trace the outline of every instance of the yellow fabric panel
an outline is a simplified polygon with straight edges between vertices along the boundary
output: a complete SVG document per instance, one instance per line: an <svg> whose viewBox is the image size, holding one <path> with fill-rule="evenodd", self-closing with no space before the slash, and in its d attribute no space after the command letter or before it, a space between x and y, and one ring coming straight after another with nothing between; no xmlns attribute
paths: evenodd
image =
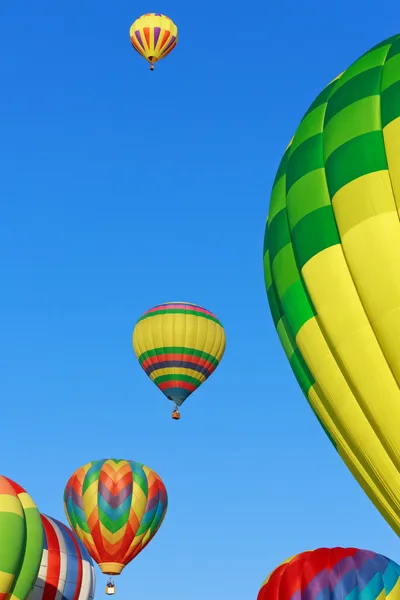
<svg viewBox="0 0 400 600"><path fill-rule="evenodd" d="M400 299L400 225L388 171L379 171L359 178L341 189L335 196L333 206L346 260L363 306L387 361L398 382L400 381L400 323L399 319Z"/></svg>
<svg viewBox="0 0 400 600"><path fill-rule="evenodd" d="M223 328L217 323L209 319L189 314L164 314L150 317L139 321L134 329L133 342L135 352L138 357L145 352L155 348L170 347L181 347L192 348L213 355L219 360L222 356L225 344L225 336Z"/></svg>
<svg viewBox="0 0 400 600"><path fill-rule="evenodd" d="M86 490L82 497L83 511L87 518L88 519L97 506L98 498L98 489L99 479L95 479L89 486Z"/></svg>
<svg viewBox="0 0 400 600"><path fill-rule="evenodd" d="M383 130L383 134L391 184L398 213L400 214L400 117L399 117L387 125Z"/></svg>
<svg viewBox="0 0 400 600"><path fill-rule="evenodd" d="M113 545L117 543L124 537L126 530L126 525L125 525L115 533L110 532L102 523L103 522L99 521L101 534L102 538L107 541L110 545Z"/></svg>
<svg viewBox="0 0 400 600"><path fill-rule="evenodd" d="M319 396L323 399L324 409L334 423L336 429L367 472L377 489L381 477L390 483L391 492L386 497L392 506L399 510L400 488L400 482L397 469L393 463L378 437L375 433L352 391L349 387L320 329L316 317L306 322L297 334L296 342L314 377L320 391ZM321 414L322 420L326 422L326 414L324 415L316 404L317 413ZM364 442L361 448L358 443L361 438Z"/></svg>
<svg viewBox="0 0 400 600"><path fill-rule="evenodd" d="M12 585L15 576L12 574L7 573L2 571L0 571L0 593L3 594L8 593Z"/></svg>
<svg viewBox="0 0 400 600"><path fill-rule="evenodd" d="M309 391L308 397L310 403L335 442L337 451L339 455L354 477L372 502L378 507L381 514L398 535L400 532L400 527L397 521L397 507L395 498L389 498L382 492L378 476L372 479L356 455L351 449L345 437L339 430L333 418L326 408L328 404L327 400L318 384L314 384Z"/></svg>
<svg viewBox="0 0 400 600"><path fill-rule="evenodd" d="M335 195L332 203L336 221L342 241L345 234L363 221L388 212L396 212L388 170L371 173L358 178L352 181L338 191ZM354 203L354 198L358 199Z"/></svg>
<svg viewBox="0 0 400 600"><path fill-rule="evenodd" d="M23 517L24 515L19 496L12 496L8 494L1 494L1 511L2 513L6 512L15 514Z"/></svg>
<svg viewBox="0 0 400 600"><path fill-rule="evenodd" d="M33 500L28 493L24 492L19 494L18 493L18 497L23 509L36 508L37 508L36 505Z"/></svg>
<svg viewBox="0 0 400 600"><path fill-rule="evenodd" d="M318 315L318 321L333 352L355 394L360 405L398 469L400 465L400 433L398 425L400 417L400 391L375 336L356 291L345 261L341 246L337 245L328 248L313 257L303 268L303 275Z"/></svg>
<svg viewBox="0 0 400 600"><path fill-rule="evenodd" d="M398 580L395 585L391 591L387 596L387 599L390 600L400 600L400 580ZM380 600L380 597L377 599Z"/></svg>

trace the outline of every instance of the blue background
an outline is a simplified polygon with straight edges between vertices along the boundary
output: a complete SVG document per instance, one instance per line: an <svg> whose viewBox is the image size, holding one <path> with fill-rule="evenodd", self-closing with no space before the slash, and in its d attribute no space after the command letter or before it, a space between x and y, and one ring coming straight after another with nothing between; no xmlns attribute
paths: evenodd
<svg viewBox="0 0 400 600"><path fill-rule="evenodd" d="M323 545L355 545L400 559L398 540L349 474L317 423L299 389L279 343L271 321L263 284L262 245L271 185L281 157L305 110L322 88L367 49L397 31L398 3L388 0L383 8L367 0L308 1L287 3L167 0L157 4L96 0L42 1L15 0L0 4L0 268L1 278L0 325L1 471L25 487L45 514L65 520L62 503L64 484L75 469L91 460L106 457L131 458L154 468L166 482L170 503L166 519L156 538L117 580L118 598L189 600L254 599L266 575L289 555ZM203 305L218 315L227 330L227 351L218 371L185 403L180 424L170 420L171 405L138 367L130 342L135 322L147 308L167 300L185 300ZM130 46L129 27L136 17L147 11L163 11L177 22L181 36L176 50L152 72ZM104 595L105 576L98 579L97 595Z"/></svg>

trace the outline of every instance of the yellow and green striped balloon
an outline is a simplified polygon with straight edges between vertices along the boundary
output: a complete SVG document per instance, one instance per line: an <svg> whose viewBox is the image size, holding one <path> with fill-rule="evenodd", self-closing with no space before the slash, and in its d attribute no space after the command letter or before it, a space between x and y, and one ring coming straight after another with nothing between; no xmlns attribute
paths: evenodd
<svg viewBox="0 0 400 600"><path fill-rule="evenodd" d="M43 551L43 529L40 514L31 497L17 484L4 476L0 476L0 600L25 600L31 591L37 579Z"/></svg>
<svg viewBox="0 0 400 600"><path fill-rule="evenodd" d="M311 406L343 460L369 497L396 533L400 534L400 145L400 35L396 35L372 48L322 91L307 111L282 159L273 186L265 238L264 257L265 282L271 311L280 340L296 377Z"/></svg>
<svg viewBox="0 0 400 600"><path fill-rule="evenodd" d="M208 310L192 303L184 302L168 302L156 306L144 313L135 326L132 339L135 354L142 368L167 398L179 406L196 390L203 384L219 365L225 351L226 341L224 328L216 316Z"/></svg>

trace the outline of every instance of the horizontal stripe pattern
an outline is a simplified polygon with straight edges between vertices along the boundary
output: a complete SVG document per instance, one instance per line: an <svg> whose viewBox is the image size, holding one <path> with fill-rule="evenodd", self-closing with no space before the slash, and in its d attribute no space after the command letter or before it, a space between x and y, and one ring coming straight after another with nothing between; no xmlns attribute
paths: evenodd
<svg viewBox="0 0 400 600"><path fill-rule="evenodd" d="M168 502L166 489L161 479L154 471L139 463L117 459L106 459L85 464L73 474L67 484L64 494L64 507L69 523L90 554L105 573L118 574L151 540L160 528L166 513Z"/></svg>
<svg viewBox="0 0 400 600"><path fill-rule="evenodd" d="M397 599L397 595L400 591L400 566L393 561L379 554L369 551L352 548L323 548L302 553L286 561L274 570L266 579L258 595L257 600L352 600L358 598L365 600L383 600L387 598Z"/></svg>
<svg viewBox="0 0 400 600"><path fill-rule="evenodd" d="M224 330L220 322L213 313L195 304L183 302L168 302L154 307L145 312L136 325L133 334L133 344L135 353L144 371L165 395L179 406L214 372L224 354L226 342Z"/></svg>
<svg viewBox="0 0 400 600"><path fill-rule="evenodd" d="M165 303L152 308L145 312L143 316L139 319L142 320L161 314L189 314L201 317L210 319L221 325L216 316L209 311L197 305L189 303L171 303Z"/></svg>

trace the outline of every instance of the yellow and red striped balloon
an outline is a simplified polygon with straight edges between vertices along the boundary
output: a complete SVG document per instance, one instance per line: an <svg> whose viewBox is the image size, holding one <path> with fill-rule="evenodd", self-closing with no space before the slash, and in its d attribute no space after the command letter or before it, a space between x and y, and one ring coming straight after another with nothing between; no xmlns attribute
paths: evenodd
<svg viewBox="0 0 400 600"><path fill-rule="evenodd" d="M175 48L178 38L178 29L174 22L168 17L159 13L147 13L136 20L132 25L130 29L130 37L133 48L150 63L150 69L154 70L154 64L169 54Z"/></svg>

